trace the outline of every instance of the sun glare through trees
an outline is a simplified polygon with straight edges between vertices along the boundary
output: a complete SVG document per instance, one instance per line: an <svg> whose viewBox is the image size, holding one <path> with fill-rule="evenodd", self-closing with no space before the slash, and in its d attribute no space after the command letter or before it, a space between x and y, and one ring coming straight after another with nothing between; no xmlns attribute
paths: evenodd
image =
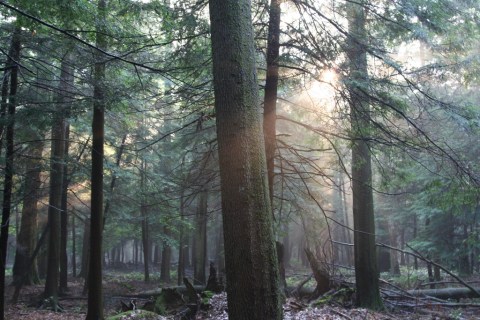
<svg viewBox="0 0 480 320"><path fill-rule="evenodd" d="M480 1L463 0L56 0L0 0L0 171L2 218L0 233L0 281L2 293L0 319L201 319L208 320L339 319L477 319L480 307L480 28Z"/></svg>

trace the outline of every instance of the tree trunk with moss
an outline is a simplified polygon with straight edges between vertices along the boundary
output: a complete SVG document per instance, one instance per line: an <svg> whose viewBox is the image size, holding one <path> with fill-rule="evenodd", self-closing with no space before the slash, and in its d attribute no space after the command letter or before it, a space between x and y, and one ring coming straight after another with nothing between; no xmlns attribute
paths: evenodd
<svg viewBox="0 0 480 320"><path fill-rule="evenodd" d="M371 158L369 147L366 141L371 127L370 109L368 95L367 42L366 21L364 9L364 1L347 3L347 15L349 35L347 43L348 47L347 52L349 67L349 76L347 84L350 96L349 100L352 134L352 184L355 256L356 294L358 306L373 309L382 309L383 305L379 291L379 277L375 241L374 205L373 200Z"/></svg>
<svg viewBox="0 0 480 320"><path fill-rule="evenodd" d="M222 208L224 230L228 307L229 319L282 319L282 314L278 270L266 171L265 149L256 75L255 54L251 16L251 3L247 0L210 0L210 6L215 104L220 168Z"/></svg>

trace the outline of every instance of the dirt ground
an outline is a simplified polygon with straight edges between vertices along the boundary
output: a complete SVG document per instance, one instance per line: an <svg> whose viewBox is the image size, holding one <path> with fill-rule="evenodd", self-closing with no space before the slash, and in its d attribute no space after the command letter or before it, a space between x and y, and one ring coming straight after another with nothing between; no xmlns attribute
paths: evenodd
<svg viewBox="0 0 480 320"><path fill-rule="evenodd" d="M480 308L473 307L465 308L433 308L425 307L419 308L414 311L374 312L364 309L346 308L336 305L323 306L318 308L309 306L306 302L288 298L284 306L284 320L306 320L315 319L334 320L338 319L345 320L359 320L416 319L420 320L447 319L480 319ZM43 310L38 308L40 303L39 298L44 289L44 285L27 286L22 289L19 301L13 305L10 301L13 293L13 287L9 286L6 290L6 319L19 320L44 319L53 320L68 320L85 319L87 308L87 297L82 294L84 282L80 279L75 279L69 283L69 292L58 299L64 312L54 312L50 310ZM128 303L128 296L158 288L158 282L146 283L142 281L123 278L107 278L104 282L105 306L105 316L117 315L121 310L121 300ZM210 309L197 313L195 320L228 320L226 294L220 294L213 297L210 301ZM145 301L137 298L137 305L141 307ZM172 320L176 317L164 317L158 316L157 319L167 319ZM123 319L142 319L137 316L130 316Z"/></svg>

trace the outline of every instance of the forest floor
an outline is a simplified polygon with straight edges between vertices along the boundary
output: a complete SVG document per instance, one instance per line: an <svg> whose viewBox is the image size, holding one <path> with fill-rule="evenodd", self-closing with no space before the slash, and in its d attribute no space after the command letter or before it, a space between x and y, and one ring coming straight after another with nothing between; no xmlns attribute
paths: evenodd
<svg viewBox="0 0 480 320"><path fill-rule="evenodd" d="M407 310L393 310L381 312L375 312L364 309L354 308L339 304L326 304L316 307L303 300L288 298L284 306L284 320L307 320L311 319L340 320L376 320L397 319L401 320L412 319L424 320L431 319L480 319L480 309L467 307L459 308L424 306ZM70 320L85 319L87 308L87 297L82 294L83 288L83 279L74 279L68 283L69 291L58 299L64 312L55 312L51 310L39 309L40 302L39 298L44 289L43 285L26 286L22 289L18 303L13 304L10 301L14 290L12 286L7 287L5 292L6 308L5 319L26 320L36 319L55 320ZM118 274L105 276L104 286L105 304L105 317L121 314L121 301L128 304L131 296L150 290L158 289L159 285L157 281L146 283L128 275L129 274ZM210 308L197 313L195 320L228 320L227 311L226 295L223 293L212 297L209 302ZM181 318L157 316L153 318L133 314L129 316L121 317L116 319L156 319L175 320ZM137 298L137 304L140 309L145 300Z"/></svg>

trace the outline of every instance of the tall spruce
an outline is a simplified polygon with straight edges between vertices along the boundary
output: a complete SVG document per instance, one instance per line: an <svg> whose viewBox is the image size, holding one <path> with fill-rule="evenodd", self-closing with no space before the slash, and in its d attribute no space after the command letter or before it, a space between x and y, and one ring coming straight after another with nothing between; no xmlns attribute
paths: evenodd
<svg viewBox="0 0 480 320"><path fill-rule="evenodd" d="M2 221L0 235L0 288L1 292L0 311L0 320L4 319L5 296L4 292L5 288L5 273L7 254L8 236L12 199L14 168L14 120L16 109L16 98L18 86L18 79L21 44L21 29L18 25L13 32L9 53L9 57L6 64L6 69L10 69L10 77L9 90L5 90L8 94L8 98L5 100L7 121L6 130L6 157L3 196ZM4 80L3 85L9 85ZM2 89L2 94L4 93Z"/></svg>
<svg viewBox="0 0 480 320"><path fill-rule="evenodd" d="M367 46L366 19L364 9L365 1L347 3L347 15L349 36L347 42L347 53L349 68L349 78L347 84L349 92L350 116L352 135L352 182L354 237L356 288L357 306L378 310L384 308L379 291L379 274L377 264L375 237L374 208L372 182L371 156L367 140L371 126L371 119L368 94L369 83L367 57Z"/></svg>
<svg viewBox="0 0 480 320"><path fill-rule="evenodd" d="M281 13L280 0L271 0L269 11L269 21L267 45L267 54L266 58L267 68L264 99L264 118L263 123L264 127L265 145L270 199L273 208L274 176L275 176L274 167L274 163L276 144L276 105L278 92L279 68L280 30Z"/></svg>
<svg viewBox="0 0 480 320"><path fill-rule="evenodd" d="M104 114L106 105L105 98L105 71L106 67L103 55L99 51L95 51L94 79L93 106L92 135L92 157L91 180L91 227L89 264L87 280L88 286L88 308L86 320L100 320L104 318L103 303L102 271L103 253L102 249L103 235L103 212L104 208L103 199L103 168L104 146ZM107 42L105 30L107 0L99 0L97 9L96 34L96 46L102 50L106 50Z"/></svg>
<svg viewBox="0 0 480 320"><path fill-rule="evenodd" d="M224 230L228 309L229 319L282 319L282 314L276 254L273 232L271 210L266 172L265 148L259 101L255 61L255 53L251 15L251 3L247 0L213 0L209 2L210 14L216 119L220 169L222 206Z"/></svg>

